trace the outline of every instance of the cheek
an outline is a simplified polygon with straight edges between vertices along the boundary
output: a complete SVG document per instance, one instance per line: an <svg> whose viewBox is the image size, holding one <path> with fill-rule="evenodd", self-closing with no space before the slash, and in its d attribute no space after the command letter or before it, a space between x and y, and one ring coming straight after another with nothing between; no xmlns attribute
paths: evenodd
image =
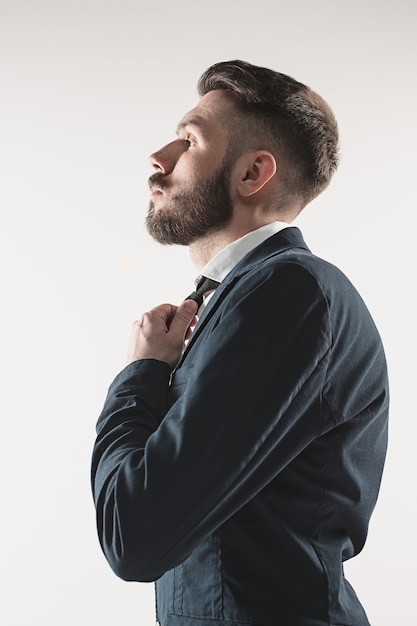
<svg viewBox="0 0 417 626"><path fill-rule="evenodd" d="M203 165L195 162L189 163L184 162L182 163L178 163L171 177L171 184L180 186L185 189L192 188L205 177Z"/></svg>
<svg viewBox="0 0 417 626"><path fill-rule="evenodd" d="M184 153L178 161L176 169L178 173L182 177L186 178L191 182L197 182L209 178L217 171L221 164L222 160L218 155L222 153L212 150L208 151L192 152L191 150Z"/></svg>

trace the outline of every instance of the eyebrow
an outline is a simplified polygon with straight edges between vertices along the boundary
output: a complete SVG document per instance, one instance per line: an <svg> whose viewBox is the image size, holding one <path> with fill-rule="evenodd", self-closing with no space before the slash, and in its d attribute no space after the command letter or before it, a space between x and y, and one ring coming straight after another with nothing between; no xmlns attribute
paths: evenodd
<svg viewBox="0 0 417 626"><path fill-rule="evenodd" d="M191 118L186 119L178 124L176 131L177 135L178 135L180 131L188 127L192 127L193 126L197 128L204 137L205 131L204 129L207 125L205 121L202 117L196 116Z"/></svg>

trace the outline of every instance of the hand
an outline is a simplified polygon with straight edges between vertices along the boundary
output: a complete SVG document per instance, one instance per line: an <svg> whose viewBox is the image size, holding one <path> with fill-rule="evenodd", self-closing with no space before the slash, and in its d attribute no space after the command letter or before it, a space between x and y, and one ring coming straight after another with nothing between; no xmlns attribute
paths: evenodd
<svg viewBox="0 0 417 626"><path fill-rule="evenodd" d="M190 338L193 327L196 323L197 303L192 300L186 300L178 307L168 304L161 305L143 314L140 319L134 322L127 362L129 364L136 360L150 358L166 362L173 371L185 347L185 341Z"/></svg>

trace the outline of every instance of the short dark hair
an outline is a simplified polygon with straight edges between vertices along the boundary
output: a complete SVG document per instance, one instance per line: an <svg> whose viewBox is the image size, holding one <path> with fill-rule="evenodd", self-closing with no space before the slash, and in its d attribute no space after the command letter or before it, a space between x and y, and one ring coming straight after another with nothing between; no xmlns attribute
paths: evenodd
<svg viewBox="0 0 417 626"><path fill-rule="evenodd" d="M338 165L338 130L335 118L328 104L317 94L305 85L284 74L239 60L215 63L203 73L198 82L198 89L200 97L213 90L226 89L237 95L237 105L240 112L237 126L233 120L229 120L242 149L268 149L279 159L284 162L284 195L280 200L303 207L326 188Z"/></svg>

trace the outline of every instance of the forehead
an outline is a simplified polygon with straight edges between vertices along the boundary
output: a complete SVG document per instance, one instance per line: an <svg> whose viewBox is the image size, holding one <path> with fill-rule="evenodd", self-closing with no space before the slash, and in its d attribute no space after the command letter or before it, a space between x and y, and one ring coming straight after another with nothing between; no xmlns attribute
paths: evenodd
<svg viewBox="0 0 417 626"><path fill-rule="evenodd" d="M227 131L230 126L230 121L234 113L236 113L236 96L225 90L216 90L207 93L202 97L194 108L184 115L178 126L177 131L188 126L194 126L198 128L202 134L212 133L215 129Z"/></svg>

